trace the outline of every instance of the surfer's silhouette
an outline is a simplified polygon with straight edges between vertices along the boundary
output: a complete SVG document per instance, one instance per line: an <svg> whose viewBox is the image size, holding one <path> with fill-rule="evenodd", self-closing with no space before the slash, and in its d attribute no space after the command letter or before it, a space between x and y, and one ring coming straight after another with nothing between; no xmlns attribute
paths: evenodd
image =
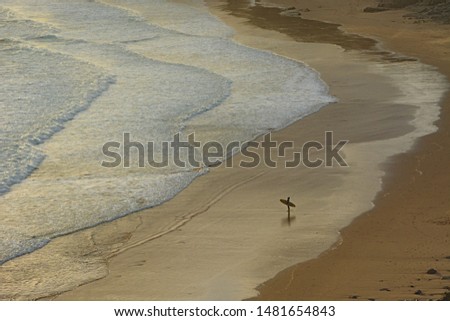
<svg viewBox="0 0 450 321"><path fill-rule="evenodd" d="M290 221L290 208L292 207L296 207L296 205L294 203L290 202L290 197L287 197L286 201L285 199L280 199L280 202L286 205L287 206L288 216L288 221Z"/></svg>

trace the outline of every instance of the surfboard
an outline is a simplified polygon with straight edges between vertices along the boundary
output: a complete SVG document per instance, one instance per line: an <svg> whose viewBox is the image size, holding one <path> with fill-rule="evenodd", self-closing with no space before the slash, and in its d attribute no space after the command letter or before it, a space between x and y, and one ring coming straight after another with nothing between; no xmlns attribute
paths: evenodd
<svg viewBox="0 0 450 321"><path fill-rule="evenodd" d="M280 199L280 202L290 207L295 207L297 206L293 203L289 201L288 203L288 201L284 199Z"/></svg>

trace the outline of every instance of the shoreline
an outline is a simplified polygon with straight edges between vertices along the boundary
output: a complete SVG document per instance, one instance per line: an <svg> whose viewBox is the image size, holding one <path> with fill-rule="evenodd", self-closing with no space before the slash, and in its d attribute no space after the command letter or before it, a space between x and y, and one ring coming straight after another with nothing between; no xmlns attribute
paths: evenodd
<svg viewBox="0 0 450 321"><path fill-rule="evenodd" d="M98 294L94 297L99 297L113 298L119 294L119 297L123 297L131 299L136 299L140 297L139 295L130 292L133 287L128 285L131 288L126 290L121 293L111 293L111 283L114 277L125 277L128 282L130 281L134 284L137 284L137 279L148 277L148 272L143 271L138 273L141 276L133 276L123 270L123 268L119 268L118 266L123 264L127 261L131 260L137 257L137 253L142 253L153 248L156 247L160 253L165 251L161 249L161 248L154 244L141 244L142 247L140 251L138 251L139 246L134 253L130 253L131 251L126 253L122 253L121 257L116 257L111 261L110 267L111 269L110 273L114 275L109 275L108 277L97 282L95 282L87 286L79 288L74 291L64 294L56 298L57 300L62 299L64 300L69 299L88 299L92 298L92 293ZM385 122L385 126L382 128L377 128L378 133L374 134L368 136L363 134L364 130L363 128L355 129L353 128L351 132L343 130L344 125L341 128L343 131L338 138L348 135L352 136L353 140L357 142L366 143L372 141L376 141L380 139L388 139L390 136L393 137L404 134L412 129L406 126L405 120L411 117L407 115L413 111L411 109L405 106L403 112L400 111L404 108L399 106L395 113L401 113L400 119L397 119L400 116L394 113L392 114L393 120ZM225 283L229 288L232 283L237 281L231 277L225 276L221 276L218 280L214 280L213 283L207 283L205 290L201 290L197 293L193 291L193 299L230 299L243 298L245 297L244 293L240 294L233 293L233 289L228 288L224 290L223 288ZM166 293L164 289L158 287L158 296L150 296L150 298L157 299L184 299L190 296L186 296L187 293L177 293L183 289L179 288L172 289ZM322 110L315 114L308 116L307 119L309 122L313 121L317 121L317 124L320 124L318 128L326 128L323 123L324 121L323 117L324 113L328 113L330 118L333 118L333 116L337 116L339 112L335 115L334 114L336 106L328 106L330 107L325 107L326 111L322 111ZM250 194L254 198L254 193L261 193L261 188L255 187L260 184L270 185L275 182L270 180L265 176L268 174L263 172L261 177L256 177L255 182L248 185L247 188L248 193L247 198ZM303 126L306 119L304 119L274 134L278 134L285 140L294 137L298 134L299 127ZM191 268L187 266L183 266L182 270L188 274L193 274L195 277L189 276L188 279L191 278L197 286L202 284L203 275L196 279L195 273ZM378 87L375 91L375 95L379 95L382 91L384 95L385 94L390 91L389 87L384 87L380 84L387 84L381 75L377 82L377 86L381 86L381 88ZM311 45L302 43L304 44L299 44L305 49L311 50L310 54L313 56L317 54L318 48L324 45ZM243 202L242 207L249 209L245 204L242 198L236 195L236 193L232 196L225 196L224 199L232 199L233 202ZM350 64L350 69L356 74L360 73L364 74L361 77L365 78L365 72L369 72L367 70L363 70L357 69L361 67L359 67L352 65L353 61ZM210 220L211 222L204 224L212 224L214 221L214 216L212 216L214 212L214 208L208 208L208 214L213 217L206 218L202 216L196 219ZM379 126L379 122L374 115L376 115L376 111L371 116L374 116L368 124L363 122L364 126L374 126L378 123L377 127ZM322 173L322 179L319 180L320 184L327 185L326 181L331 178L330 176ZM344 55L339 47L333 47L332 51L332 55L335 56L340 54ZM330 246L335 242L333 241L330 243L321 241L322 251L326 250ZM345 226L349 224L353 220L353 216L340 223L340 226ZM372 196L368 196L367 203L361 202L360 206L370 206ZM378 115L381 119L385 119L386 115L383 113L387 111L386 109L382 109ZM319 132L312 132L314 133L309 133L309 137L312 138L313 137L317 139ZM147 297L156 291L145 290L144 292ZM167 263L171 266L176 265L178 266L183 263L176 260L174 261L178 263ZM224 208L229 208L230 204L228 206L220 205L215 210L220 210ZM186 226L186 229L191 228L194 230L195 226L192 221L189 226ZM209 236L209 238L207 233L205 241L207 240L211 241L215 237ZM358 208L360 209L356 210L357 214L364 212L363 208ZM186 194L190 195L189 198L192 197L192 191L186 190ZM352 113L350 109L344 118L349 117ZM403 124L398 131L392 130L394 128L398 129L397 125ZM189 253L194 256L200 255L195 251ZM246 182L246 179L241 177L239 174L239 181L243 181ZM335 210L338 205L335 201L332 206ZM169 239L173 236L174 241L179 240L176 236L170 235ZM309 251L310 253L303 257L307 258L310 255L316 256ZM377 175L381 174L373 168L373 172ZM348 191L351 189L349 186L342 189ZM375 192L372 189L367 195L371 195ZM207 291L202 296L198 296L202 291ZM172 258L168 258L164 255L161 256L164 257L170 262ZM376 184L371 187L376 189L379 188ZM210 263L211 264L210 268L215 269L215 265ZM180 276L175 273L176 276L172 275L172 279L174 277L176 278ZM243 278L247 278L249 276L241 276L237 279ZM321 56L319 60L325 60L327 59ZM308 206L304 204L303 206L307 211ZM263 183L266 179L267 180L272 183ZM376 98L372 97L367 101L371 101ZM217 229L213 234L220 233ZM341 58L348 63L347 58ZM321 70L321 68L316 68L313 66L315 70ZM336 70L330 71L334 74L336 74ZM221 169L215 169L215 174ZM237 39L239 43L242 43L241 39ZM117 265L115 269L111 267L113 265ZM299 176L305 179L304 174ZM367 94L369 90L365 90L364 93ZM310 124L310 129L315 126ZM223 222L223 217L218 220ZM355 80L355 84L357 84L359 80ZM209 180L215 180L212 176ZM338 184L337 187L340 184L334 181L334 184ZM348 119L343 119L344 122L348 121ZM306 136L301 139L307 140ZM331 174L334 175L341 175L336 173ZM356 119L354 123L359 123ZM238 217L233 216L235 220ZM272 261L273 266L275 262L276 261ZM376 78L372 73L371 76ZM395 91L390 94L394 95ZM240 155L235 158L239 159ZM297 257L297 261L301 258ZM277 188L280 188L279 183ZM176 202L176 197L173 202ZM245 46L249 44L244 43ZM248 46L253 47L252 44ZM357 56L355 60L359 59ZM305 61L304 58L300 60ZM346 94L351 95L350 92ZM203 228L202 227L202 231L205 232ZM197 244L196 247L201 246ZM317 252L317 245L315 250ZM348 68L349 64L345 67ZM208 179L206 176L205 181ZM193 202L197 202L194 199ZM197 220L197 226L199 223ZM191 232L189 235L193 235ZM188 242L187 240L182 242ZM160 255L156 256L160 258ZM263 264L267 266L267 263ZM213 173L208 174L212 175ZM199 184L202 184L200 181ZM259 184L256 184L257 181ZM217 260L220 262L220 259ZM208 184L204 182L204 184ZM168 241L166 238L166 242ZM114 264L114 260L116 263ZM230 292L232 293L225 293Z"/></svg>
<svg viewBox="0 0 450 321"><path fill-rule="evenodd" d="M24 257L22 261L35 262L32 257L42 255L41 259L50 253L53 249L66 250L76 242L83 241L86 246L85 252L82 256L88 255L89 261L93 268L92 282L57 297L54 299L130 299L149 298L150 293L145 289L135 290L141 279L151 280L151 275L157 272L152 270L152 261L159 258L155 255L158 250L163 248L153 244L149 245L149 234L158 237L158 231L153 231L151 222L150 215L166 215L170 213L176 218L180 216L179 212L188 209L187 220L197 219L196 225L189 224L176 230L177 236L173 235L169 238L169 244L174 244L171 251L175 251L179 244L187 244L190 240L185 237L195 235L194 231L184 232L184 227L205 232L211 223L197 214L210 214L231 207L238 215L241 210L251 211L240 194L246 192L246 198L250 198L250 203L261 202L260 197L262 192L263 197L273 197L258 186L262 184L270 186L277 182L264 168L257 172L250 174L233 169L233 173L214 169L209 175L199 178L190 186L174 199L159 207L128 216L122 219L83 231L55 240L51 246L35 254ZM321 129L326 128L327 122L334 121L336 116L342 115L342 110L337 111L335 106L327 106L320 111L273 134L282 141L297 136L300 129L305 137L300 141L315 138L320 134ZM396 114L389 115L393 118L385 123L384 129L391 129L386 132L364 135L361 127L352 132L346 131L344 121L341 125L338 137L344 137L352 134L356 142L366 143L382 138L386 139L407 133L412 129L404 125L399 128L395 126L410 118L411 108L406 107L399 107L400 115ZM281 272L279 276L271 281L276 287L269 289L270 285L266 284L259 288L262 292L262 299L266 299L264 292L275 297L275 301L285 293L277 293L277 287L286 287L283 283L283 275L287 272ZM228 289L229 293L221 293L221 297L214 293L210 293L199 299L220 299L225 297L236 298L236 293L232 293L233 289ZM302 49L310 55L309 59L313 59L320 45L311 46L307 44L301 44ZM294 186L302 188L298 183L292 180L284 187L277 183L277 188L287 193ZM383 119L388 109L383 109L380 113L371 112L372 122ZM318 181L326 186L327 180L341 174L334 172L329 176L325 175ZM115 292L115 283L127 284L130 280L132 285L124 286L121 294ZM208 218L216 223L227 224L224 220L226 216L212 217ZM228 279L219 279L214 287L216 291L225 284ZM204 185L215 180L217 190L211 191ZM207 234L202 240L191 248L198 255L196 247L209 240ZM340 180L335 180L328 185L332 190L340 185ZM276 208L270 202L264 201L260 206L272 209ZM329 57L342 54L340 49L335 47ZM318 179L312 174L305 174L310 183ZM376 90L375 95L390 89L382 86ZM347 121L352 114L349 108L343 120ZM324 240L322 246L324 253L330 245ZM296 255L296 250L290 249L285 255ZM215 262L209 268L214 268L226 262ZM241 246L238 242L229 249L235 249ZM211 288L213 283L205 284L205 289ZM350 72L360 72L355 66ZM162 296L166 295L168 299L175 299L168 293ZM263 271L260 277L267 275L267 271ZM233 219L240 220L239 216L233 215ZM243 221L247 227L252 223ZM291 284L295 295L296 287ZM306 129L302 128L306 119ZM291 174L279 172L283 176ZM197 282L196 287L201 286L201 282ZM242 202L241 206L236 206L238 202ZM377 81L382 84L382 77ZM337 84L330 84L331 89ZM363 122L362 126L371 125ZM173 267L180 262L173 262ZM299 218L305 224L299 214L297 225ZM59 292L68 290L61 288ZM344 220L343 225L349 225ZM97 265L91 262L99 261ZM208 178L215 172L215 176ZM352 217L346 219L354 221ZM201 274L197 281L202 279ZM285 265L289 260L280 265ZM152 297L157 300L162 298ZM358 218L350 226L354 225ZM198 223L203 219L204 223ZM164 257L170 261L170 257ZM174 277L181 274L173 274ZM236 159L242 156L238 155ZM291 271L287 273L292 275Z"/></svg>
<svg viewBox="0 0 450 321"><path fill-rule="evenodd" d="M440 299L450 288L448 279L450 260L446 247L450 238L445 228L449 224L450 205L448 201L449 179L442 176L440 171L450 158L446 148L450 142L449 125L450 92L442 98L440 118L436 123L438 132L420 138L408 153L394 156L386 166L391 175L383 180L383 192L377 195L374 208L355 219L352 224L342 230L342 242L311 261L300 263L283 271L259 287L260 294L253 300L415 300ZM382 41L385 47L419 58L423 62L437 67L450 80L450 62L445 49L449 49L449 37L438 29L448 30L449 26L429 23L424 26L409 25L393 33L390 25L404 23L402 15L406 10L392 10L381 14L382 18L361 13L363 5L354 10L359 13L348 16L335 14L338 9L327 3L324 9L311 9L306 18L317 19L341 24L343 30L370 36ZM276 1L287 6L297 5L297 1ZM427 46L415 46L415 40L426 40ZM439 272L435 275L426 272L433 268ZM309 6L308 2L301 2L302 6ZM355 22L355 15L360 19Z"/></svg>

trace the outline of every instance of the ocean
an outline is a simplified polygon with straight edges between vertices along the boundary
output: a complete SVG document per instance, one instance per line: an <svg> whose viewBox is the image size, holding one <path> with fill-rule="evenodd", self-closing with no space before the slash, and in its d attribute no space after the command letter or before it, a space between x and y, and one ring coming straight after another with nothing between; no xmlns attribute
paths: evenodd
<svg viewBox="0 0 450 321"><path fill-rule="evenodd" d="M302 63L267 52L246 47L232 41L233 31L209 13L200 1L192 1L189 5L178 2L134 0L83 1L67 0L0 0L0 72L2 76L0 87L0 263L41 248L56 237L118 218L142 209L156 206L172 198L209 169L170 166L160 169L138 166L107 168L100 165L106 159L101 147L108 142L121 141L124 133L129 133L133 140L144 143L171 141L176 133L188 134L194 132L202 142L217 141L224 145L232 141L245 142L271 130L282 128L336 100L328 92L328 88L316 72Z"/></svg>

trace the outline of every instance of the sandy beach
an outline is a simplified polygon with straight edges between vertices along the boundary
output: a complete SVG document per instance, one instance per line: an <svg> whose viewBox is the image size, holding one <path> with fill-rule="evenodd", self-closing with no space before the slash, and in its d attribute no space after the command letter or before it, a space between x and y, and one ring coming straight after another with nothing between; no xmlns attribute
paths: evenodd
<svg viewBox="0 0 450 321"><path fill-rule="evenodd" d="M259 288L262 294L256 299L295 300L317 299L326 300L366 299L387 300L413 300L438 299L449 289L448 277L450 264L448 252L449 232L449 178L441 173L450 159L448 151L449 139L448 123L450 100L448 95L443 99L438 132L420 139L413 151L392 158L388 166L391 176L384 180L383 193L379 194L375 202L375 208L357 219L342 231L342 242L336 249L328 251L316 259L287 269ZM354 5L349 0L339 7L330 1L322 1L323 8L313 9L312 4L304 1L287 1L282 4L288 6L308 7L311 11L304 14L305 18L323 20L341 24L343 30L369 36L382 41L385 47L400 53L419 58L423 62L438 67L443 74L450 76L450 68L448 26L432 23L419 24L401 17L409 11L401 10L389 11L373 15L362 13L362 8L373 3ZM437 270L438 274L426 274L431 269ZM417 47L418 39L425 44Z"/></svg>
<svg viewBox="0 0 450 321"><path fill-rule="evenodd" d="M362 9L374 1L348 1L336 3L332 1L269 1L277 6L302 8L301 16L307 20L301 30L295 29L298 18L281 15L279 8L259 7L248 10L230 1L206 1L211 12L235 30L234 40L246 46L268 51L304 63L318 71L337 101L279 131L272 131L272 139L278 142L292 141L296 147L313 140L324 143L325 131L334 132L334 142L349 140L342 153L349 167L293 168L259 166L249 169L236 166L246 157L241 154L233 156L233 168L212 168L171 200L157 207L141 211L105 224L54 239L46 247L3 264L0 269L1 299L106 300L240 300L249 298L259 300L418 300L440 299L450 286L449 226L450 222L449 177L443 173L450 160L449 113L450 97L442 95L448 87L445 76L450 77L450 27L431 23L416 24L403 18L404 10L389 11L373 14L363 13ZM149 57L179 64L181 58L169 53L142 52ZM288 196L297 204L289 221L279 199ZM271 157L280 164L286 159L274 152ZM165 226L155 225L154 221L165 221ZM435 96L443 96L438 107ZM430 268L438 270L433 274L426 274ZM417 47L418 39L427 45ZM257 149L261 159L264 151Z"/></svg>

